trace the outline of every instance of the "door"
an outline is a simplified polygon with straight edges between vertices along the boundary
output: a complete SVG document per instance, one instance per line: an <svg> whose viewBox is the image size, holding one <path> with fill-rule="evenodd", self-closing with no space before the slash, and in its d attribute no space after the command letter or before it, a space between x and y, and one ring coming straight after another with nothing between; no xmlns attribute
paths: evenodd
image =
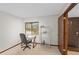
<svg viewBox="0 0 79 59"><path fill-rule="evenodd" d="M61 15L58 21L58 43L59 47L58 45L59 51L62 53L60 54L66 55L67 54L67 50L68 44L67 46L68 42L68 20L66 16L65 18L62 14L62 17Z"/></svg>
<svg viewBox="0 0 79 59"><path fill-rule="evenodd" d="M41 35L41 43L46 44L50 44L51 43L51 39L50 41L51 37L50 33L51 35L50 30L50 26L46 25L44 26L42 26L40 31ZM49 39L49 40L48 41L48 39Z"/></svg>
<svg viewBox="0 0 79 59"><path fill-rule="evenodd" d="M70 50L79 51L79 18L77 17L73 18L69 18L69 43L68 41L69 45L68 43L69 49Z"/></svg>

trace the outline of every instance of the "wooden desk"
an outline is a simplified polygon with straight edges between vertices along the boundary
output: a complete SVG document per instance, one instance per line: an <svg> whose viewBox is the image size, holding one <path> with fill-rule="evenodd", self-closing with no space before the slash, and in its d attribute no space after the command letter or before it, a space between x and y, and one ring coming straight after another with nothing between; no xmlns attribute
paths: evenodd
<svg viewBox="0 0 79 59"><path fill-rule="evenodd" d="M36 45L36 36L28 36L28 39L32 39L33 47L33 49Z"/></svg>

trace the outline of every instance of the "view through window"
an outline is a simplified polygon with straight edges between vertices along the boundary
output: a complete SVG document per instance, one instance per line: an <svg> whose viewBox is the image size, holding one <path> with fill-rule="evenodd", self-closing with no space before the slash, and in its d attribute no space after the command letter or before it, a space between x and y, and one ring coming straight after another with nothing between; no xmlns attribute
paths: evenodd
<svg viewBox="0 0 79 59"><path fill-rule="evenodd" d="M26 22L25 25L25 30L27 35L38 35L39 33L39 22Z"/></svg>

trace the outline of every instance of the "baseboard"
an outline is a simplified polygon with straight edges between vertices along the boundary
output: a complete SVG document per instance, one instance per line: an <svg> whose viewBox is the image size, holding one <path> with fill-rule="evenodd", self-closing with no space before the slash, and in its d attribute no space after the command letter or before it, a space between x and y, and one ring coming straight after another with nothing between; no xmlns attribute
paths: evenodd
<svg viewBox="0 0 79 59"><path fill-rule="evenodd" d="M44 44L47 45L54 46L58 46L60 45L48 44ZM43 44L41 43L36 43L39 44Z"/></svg>
<svg viewBox="0 0 79 59"><path fill-rule="evenodd" d="M60 45L56 45L50 44L50 46L58 46Z"/></svg>
<svg viewBox="0 0 79 59"><path fill-rule="evenodd" d="M1 50L0 54L14 47L15 47L21 43L19 43L15 45L2 51Z"/></svg>

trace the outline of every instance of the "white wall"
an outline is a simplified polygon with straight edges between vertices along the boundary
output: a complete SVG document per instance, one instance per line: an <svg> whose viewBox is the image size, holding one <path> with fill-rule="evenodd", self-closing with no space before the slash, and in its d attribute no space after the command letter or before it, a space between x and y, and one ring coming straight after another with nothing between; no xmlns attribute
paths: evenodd
<svg viewBox="0 0 79 59"><path fill-rule="evenodd" d="M8 14L4 12L0 12L0 50L6 49L18 43L19 41L20 43L20 40L19 33L24 32L24 24L23 20L18 17Z"/></svg>
<svg viewBox="0 0 79 59"><path fill-rule="evenodd" d="M33 17L33 18L28 18L24 20L24 22L35 22L36 21L36 22L38 21L39 22L39 29L41 25L47 26L48 27L49 33L43 39L45 38L46 39L46 42L48 44L49 40L51 40L51 44L57 45L58 44L58 17L57 16L43 16L43 17ZM37 39L36 39L39 44L41 42L41 33L39 33L39 35L37 36ZM41 32L41 28L39 32ZM48 36L48 37L47 37ZM47 38L47 39L46 39Z"/></svg>

